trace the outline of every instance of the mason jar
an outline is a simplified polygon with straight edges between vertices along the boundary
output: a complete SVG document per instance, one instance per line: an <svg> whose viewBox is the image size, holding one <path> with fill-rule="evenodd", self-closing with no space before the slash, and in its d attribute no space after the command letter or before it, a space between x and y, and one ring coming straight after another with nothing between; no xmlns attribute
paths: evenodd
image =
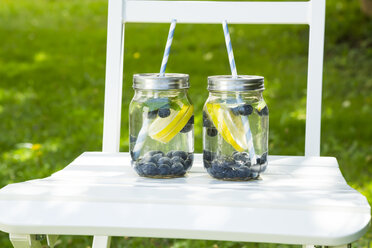
<svg viewBox="0 0 372 248"><path fill-rule="evenodd" d="M194 108L188 97L187 93L189 86L189 76L185 74L168 73L163 76L155 73L147 73L133 75L133 86L135 93L129 107L129 118L130 152L132 161L132 165L137 173L141 176L157 178L171 178L184 176L191 167L193 163L194 139L194 116L193 112Z"/></svg>
<svg viewBox="0 0 372 248"><path fill-rule="evenodd" d="M269 114L268 108L262 95L264 88L264 78L260 76L255 76L241 75L236 78L229 76L212 76L208 77L208 84L209 96L203 108L203 159L204 167L211 176L217 179L228 180L246 180L255 179L267 168L268 142Z"/></svg>

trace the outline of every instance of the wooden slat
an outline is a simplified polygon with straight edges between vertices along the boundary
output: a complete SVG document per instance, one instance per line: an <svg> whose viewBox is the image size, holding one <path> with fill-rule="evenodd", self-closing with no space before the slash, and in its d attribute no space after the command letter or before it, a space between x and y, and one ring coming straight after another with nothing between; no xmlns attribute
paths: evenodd
<svg viewBox="0 0 372 248"><path fill-rule="evenodd" d="M309 2L234 2L190 1L127 1L125 6L124 21L129 22L169 23L175 17L178 23L221 23L224 19L231 23L279 24L309 24Z"/></svg>

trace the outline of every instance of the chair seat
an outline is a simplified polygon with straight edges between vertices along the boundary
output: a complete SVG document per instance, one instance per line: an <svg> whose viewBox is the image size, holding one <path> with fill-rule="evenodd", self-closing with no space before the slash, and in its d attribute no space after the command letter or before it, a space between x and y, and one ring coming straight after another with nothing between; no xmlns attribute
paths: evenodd
<svg viewBox="0 0 372 248"><path fill-rule="evenodd" d="M269 156L269 166L260 180L244 182L221 181L211 178L202 167L202 156L196 153L194 165L186 178L168 179L154 179L138 177L130 165L130 157L128 153L85 152L65 168L47 178L8 185L0 190L0 230L10 233L87 235L134 236L202 239L301 244L336 245L349 243L361 237L367 230L370 219L370 207L365 197L347 185L339 169L337 159L330 157L276 156Z"/></svg>

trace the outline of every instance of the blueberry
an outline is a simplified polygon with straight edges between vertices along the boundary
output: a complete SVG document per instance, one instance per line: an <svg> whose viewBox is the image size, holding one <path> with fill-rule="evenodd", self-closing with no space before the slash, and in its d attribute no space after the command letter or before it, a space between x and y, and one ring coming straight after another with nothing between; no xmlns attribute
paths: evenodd
<svg viewBox="0 0 372 248"><path fill-rule="evenodd" d="M243 152L241 153L237 153L233 155L233 159L236 161L240 161L244 162L249 161L249 155L247 153Z"/></svg>
<svg viewBox="0 0 372 248"><path fill-rule="evenodd" d="M235 165L235 161L233 160L225 160L224 162L223 160L222 166L227 167L231 167Z"/></svg>
<svg viewBox="0 0 372 248"><path fill-rule="evenodd" d="M204 150L203 153L203 159L211 162L216 156L216 154L210 151Z"/></svg>
<svg viewBox="0 0 372 248"><path fill-rule="evenodd" d="M179 163L184 164L184 160L180 157L178 156L174 156L171 160L172 164Z"/></svg>
<svg viewBox="0 0 372 248"><path fill-rule="evenodd" d="M234 151L232 154L232 156L233 156L238 153L240 153L238 151Z"/></svg>
<svg viewBox="0 0 372 248"><path fill-rule="evenodd" d="M187 123L183 128L183 129L179 131L182 133L187 133L191 131L193 127L193 124Z"/></svg>
<svg viewBox="0 0 372 248"><path fill-rule="evenodd" d="M207 169L211 167L211 165L210 161L209 161L205 159L203 159L203 163L205 168L207 168Z"/></svg>
<svg viewBox="0 0 372 248"><path fill-rule="evenodd" d="M227 178L233 179L235 178L239 178L241 174L239 171L240 170L232 169L231 171L230 169L227 175Z"/></svg>
<svg viewBox="0 0 372 248"><path fill-rule="evenodd" d="M155 119L157 117L158 111L159 110L152 110L154 111L149 111L147 115L147 118L150 119Z"/></svg>
<svg viewBox="0 0 372 248"><path fill-rule="evenodd" d="M152 156L153 161L159 162L158 161L159 159L163 157L164 156L160 153L158 153Z"/></svg>
<svg viewBox="0 0 372 248"><path fill-rule="evenodd" d="M192 115L189 120L188 123L189 124L194 124L194 115Z"/></svg>
<svg viewBox="0 0 372 248"><path fill-rule="evenodd" d="M192 162L194 162L192 160L188 158L188 159L185 160L184 165L184 169L187 170L192 166Z"/></svg>
<svg viewBox="0 0 372 248"><path fill-rule="evenodd" d="M144 175L157 175L158 173L158 169L154 163L148 162L149 163L144 163L142 169Z"/></svg>
<svg viewBox="0 0 372 248"><path fill-rule="evenodd" d="M239 179L240 178L245 178L249 177L251 172L250 172L249 168L245 167L246 166L242 166L237 169Z"/></svg>
<svg viewBox="0 0 372 248"><path fill-rule="evenodd" d="M214 167L223 167L222 164L223 162L217 159L216 159L214 160L213 160L211 164L213 168Z"/></svg>
<svg viewBox="0 0 372 248"><path fill-rule="evenodd" d="M172 173L172 174L177 175L181 175L185 173L183 165L180 163L177 163L173 164L171 169Z"/></svg>
<svg viewBox="0 0 372 248"><path fill-rule="evenodd" d="M172 164L171 159L170 159L167 157L162 157L157 161L158 165L162 164L166 164L170 166Z"/></svg>
<svg viewBox="0 0 372 248"><path fill-rule="evenodd" d="M240 115L239 110L239 106L232 108L230 108L230 109L235 116L236 116Z"/></svg>
<svg viewBox="0 0 372 248"><path fill-rule="evenodd" d="M240 115L247 116L251 114L252 114L253 110L253 107L252 106L248 104L244 104L244 105L239 106L239 111Z"/></svg>
<svg viewBox="0 0 372 248"><path fill-rule="evenodd" d="M261 166L261 171L259 172L264 172L265 171L267 167L267 163L262 165Z"/></svg>
<svg viewBox="0 0 372 248"><path fill-rule="evenodd" d="M243 161L243 165L249 168L250 166L251 168L251 163L250 159L248 160L244 162Z"/></svg>
<svg viewBox="0 0 372 248"><path fill-rule="evenodd" d="M188 155L188 159L192 160L192 162L194 158L194 154L193 153L189 153Z"/></svg>
<svg viewBox="0 0 372 248"><path fill-rule="evenodd" d="M218 179L220 179L228 177L228 175L231 169L229 168L227 168L222 166L216 165L218 166L212 164L212 166L210 170L212 176Z"/></svg>
<svg viewBox="0 0 372 248"><path fill-rule="evenodd" d="M144 174L142 170L142 168L144 164L142 163L135 163L134 168L137 173L142 176Z"/></svg>
<svg viewBox="0 0 372 248"><path fill-rule="evenodd" d="M208 127L206 128L213 127L213 124L210 120L206 112L204 110L203 113L203 127Z"/></svg>
<svg viewBox="0 0 372 248"><path fill-rule="evenodd" d="M130 143L135 143L137 139L138 138L132 135L129 136Z"/></svg>
<svg viewBox="0 0 372 248"><path fill-rule="evenodd" d="M160 176L161 175L168 175L170 171L170 166L167 164L160 164L158 168Z"/></svg>
<svg viewBox="0 0 372 248"><path fill-rule="evenodd" d="M208 168L207 171L211 176L218 179L222 179L224 176L224 175L223 171L219 170L214 167L210 167L212 168Z"/></svg>
<svg viewBox="0 0 372 248"><path fill-rule="evenodd" d="M265 164L267 160L267 152L265 152L265 154L264 152L260 158L260 160L259 164Z"/></svg>
<svg viewBox="0 0 372 248"><path fill-rule="evenodd" d="M176 151L171 155L176 156L178 156L182 158L184 160L186 160L188 156L188 154L186 152L182 151Z"/></svg>
<svg viewBox="0 0 372 248"><path fill-rule="evenodd" d="M169 151L169 153L168 151L166 155L168 158L172 158L173 154L172 156L173 151Z"/></svg>
<svg viewBox="0 0 372 248"><path fill-rule="evenodd" d="M257 164L261 164L261 160L260 157L257 157L256 160Z"/></svg>
<svg viewBox="0 0 372 248"><path fill-rule="evenodd" d="M170 109L168 108L160 108L158 112L159 117L161 118L165 118L169 116L170 114Z"/></svg>
<svg viewBox="0 0 372 248"><path fill-rule="evenodd" d="M213 137L217 135L217 133L218 133L216 128L207 128L207 135L211 137Z"/></svg>
<svg viewBox="0 0 372 248"><path fill-rule="evenodd" d="M269 115L269 111L267 106L266 106L262 109L260 110L262 111L258 111L257 109L257 113L261 116L265 116Z"/></svg>

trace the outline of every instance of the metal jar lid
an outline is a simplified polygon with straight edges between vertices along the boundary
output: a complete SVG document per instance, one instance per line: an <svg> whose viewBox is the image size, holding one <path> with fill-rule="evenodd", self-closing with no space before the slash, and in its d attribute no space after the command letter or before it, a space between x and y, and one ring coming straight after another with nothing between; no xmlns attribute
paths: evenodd
<svg viewBox="0 0 372 248"><path fill-rule="evenodd" d="M162 90L177 89L185 89L189 88L189 74L171 73L167 73L163 76L160 76L159 73L144 73L142 74L134 74L133 79L133 88L136 89Z"/></svg>
<svg viewBox="0 0 372 248"><path fill-rule="evenodd" d="M245 91L264 90L264 77L260 76L248 75L240 75L236 78L234 78L230 75L220 75L216 76L209 76L208 79L208 90L213 91Z"/></svg>

